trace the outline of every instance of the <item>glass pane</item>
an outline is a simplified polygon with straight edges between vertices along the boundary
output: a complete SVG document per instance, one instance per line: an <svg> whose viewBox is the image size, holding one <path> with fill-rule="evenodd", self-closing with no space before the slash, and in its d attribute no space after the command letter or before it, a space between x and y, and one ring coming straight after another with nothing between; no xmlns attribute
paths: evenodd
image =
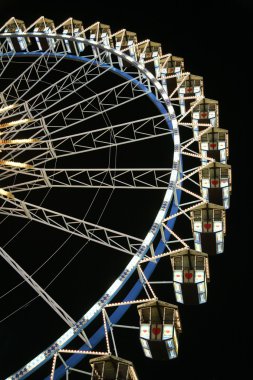
<svg viewBox="0 0 253 380"><path fill-rule="evenodd" d="M217 243L217 253L222 253L224 250L224 244L223 243L219 243L218 245Z"/></svg>
<svg viewBox="0 0 253 380"><path fill-rule="evenodd" d="M221 232L217 232L216 235L216 242L219 243L223 242L223 233Z"/></svg>
<svg viewBox="0 0 253 380"><path fill-rule="evenodd" d="M179 270L182 269L183 265L183 261L182 256L180 257L174 257L172 260L174 267L175 270Z"/></svg>
<svg viewBox="0 0 253 380"><path fill-rule="evenodd" d="M95 379L99 379L100 377L103 373L104 366L104 362L99 362L101 363L94 363L93 371L94 375L93 379L94 378Z"/></svg>
<svg viewBox="0 0 253 380"><path fill-rule="evenodd" d="M203 178L202 181L202 187L209 188L210 186L210 180L207 178Z"/></svg>
<svg viewBox="0 0 253 380"><path fill-rule="evenodd" d="M180 283L183 283L183 272L178 270L174 270L173 275L173 281Z"/></svg>
<svg viewBox="0 0 253 380"><path fill-rule="evenodd" d="M196 232L194 232L194 240L196 243L200 243L200 233Z"/></svg>
<svg viewBox="0 0 253 380"><path fill-rule="evenodd" d="M178 293L182 293L181 289L181 285L178 283L174 282L173 284L175 292Z"/></svg>
<svg viewBox="0 0 253 380"><path fill-rule="evenodd" d="M200 253L202 249L202 248L201 244L196 242L195 243L195 250L199 251Z"/></svg>
<svg viewBox="0 0 253 380"><path fill-rule="evenodd" d="M183 303L183 299L182 294L178 293L175 293L176 297L176 301L180 303Z"/></svg>
<svg viewBox="0 0 253 380"><path fill-rule="evenodd" d="M175 350L171 350L170 352L169 350L169 358L172 359L176 358L177 356L176 351Z"/></svg>
<svg viewBox="0 0 253 380"><path fill-rule="evenodd" d="M213 217L216 222L217 219L217 221L221 220L222 212L223 211L214 209L213 212Z"/></svg>
<svg viewBox="0 0 253 380"><path fill-rule="evenodd" d="M150 308L142 308L141 311L141 320L143 323L147 323L150 322Z"/></svg>
<svg viewBox="0 0 253 380"><path fill-rule="evenodd" d="M173 324L165 324L163 330L163 335L162 339L165 340L171 338L172 338L173 334Z"/></svg>
<svg viewBox="0 0 253 380"><path fill-rule="evenodd" d="M148 324L141 324L140 329L140 336L141 338L150 339L150 325Z"/></svg>
<svg viewBox="0 0 253 380"><path fill-rule="evenodd" d="M128 369L128 365L121 363L119 363L118 366L118 378L121 379L126 379L127 377Z"/></svg>
<svg viewBox="0 0 253 380"><path fill-rule="evenodd" d="M152 358L152 355L150 351L146 349L144 349L144 353L146 357Z"/></svg>
<svg viewBox="0 0 253 380"><path fill-rule="evenodd" d="M214 232L222 231L222 221L215 221L214 224L214 229L213 227Z"/></svg>
<svg viewBox="0 0 253 380"><path fill-rule="evenodd" d="M197 222L195 220L194 225L194 231L201 232L202 232L202 225L201 221Z"/></svg>
<svg viewBox="0 0 253 380"><path fill-rule="evenodd" d="M171 339L167 341L167 345L169 348L170 349L174 349L174 343L173 339Z"/></svg>
<svg viewBox="0 0 253 380"><path fill-rule="evenodd" d="M205 273L204 271L196 270L195 273L195 283L203 282L205 279Z"/></svg>
<svg viewBox="0 0 253 380"><path fill-rule="evenodd" d="M205 291L205 283L203 282L201 283L200 283L196 286L198 286L198 293L204 293Z"/></svg>
<svg viewBox="0 0 253 380"><path fill-rule="evenodd" d="M206 301L206 297L205 293L201 293L200 295L199 293L199 301L200 305L201 303L205 303Z"/></svg>
<svg viewBox="0 0 253 380"><path fill-rule="evenodd" d="M143 349L145 349L143 348L149 349L149 345L147 341L144 339L140 339Z"/></svg>

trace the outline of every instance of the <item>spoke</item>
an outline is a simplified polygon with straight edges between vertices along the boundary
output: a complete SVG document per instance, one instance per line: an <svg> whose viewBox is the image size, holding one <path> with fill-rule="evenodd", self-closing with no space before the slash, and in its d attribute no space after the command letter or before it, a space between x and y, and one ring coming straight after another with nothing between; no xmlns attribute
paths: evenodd
<svg viewBox="0 0 253 380"><path fill-rule="evenodd" d="M76 322L69 315L45 290L41 288L38 284L14 259L10 257L4 249L0 247L0 256L27 282L37 293L59 316L66 322L68 326L73 327L75 326ZM84 332L84 331L82 332L85 343L89 344L88 338ZM81 333L80 336L82 337Z"/></svg>
<svg viewBox="0 0 253 380"><path fill-rule="evenodd" d="M3 75L5 71L8 67L12 60L15 55L15 53L13 52L8 54L4 54L8 51L8 42L6 39L5 41L3 41L1 45L1 49L3 53L3 56L1 53L0 58L0 78L4 76ZM6 48L7 46L7 50Z"/></svg>
<svg viewBox="0 0 253 380"><path fill-rule="evenodd" d="M38 94L29 99L28 101L30 112L36 113L36 118L43 113L46 109L47 111L58 103L72 95L75 92L79 91L81 88L86 87L92 82L99 79L103 75L109 70L111 70L112 66L104 67L104 61L98 61L94 58L85 62L80 66L76 69L71 72L69 72L56 82L49 86Z"/></svg>
<svg viewBox="0 0 253 380"><path fill-rule="evenodd" d="M78 87L75 87L76 82L81 87L87 86L92 81L96 79L112 68L112 66L105 64L102 59L100 62L89 59L74 76L71 77L72 72L67 77L64 77L57 82L25 102L26 104L26 110L31 117L31 111L36 111L36 117L57 104L60 101L65 99L74 92L78 91ZM144 92L138 88L141 74L139 71L137 75L136 73L130 79L123 81L125 82L81 101L74 103L60 111L54 112L49 115L47 115L47 124L50 124L48 117L52 117L53 121L61 112L66 111L66 118L68 119L70 115L74 112L74 116L71 120L77 120L76 115L81 112L82 116L87 107L86 113L91 113L92 110L88 107L94 107L94 104L105 101L103 105L109 107L113 92L118 101L117 102L113 101L113 104L120 104L122 100L126 98L135 97L135 92ZM149 78L145 78L142 82L151 91ZM131 96L125 94L126 90L130 90ZM92 78L85 82L82 81L83 77L86 79L90 77ZM88 103L83 109L81 106L84 102ZM85 64L88 64L87 72L85 72ZM61 115L64 125L64 115ZM92 73L95 69L99 73ZM129 83L130 83L131 89L127 88ZM81 76L81 79L78 75L78 72ZM4 102L4 97L2 93L3 100ZM17 114L18 110L14 113ZM94 61L96 64L94 67ZM106 54L104 51L103 55ZM63 83L57 83L62 82L63 78ZM40 105L37 109L36 107Z"/></svg>
<svg viewBox="0 0 253 380"><path fill-rule="evenodd" d="M60 40L55 43L63 47L62 54L59 54L54 51L54 49L50 48L36 59L16 78L12 82L10 85L5 88L2 92L2 97L5 101L5 104L12 102L16 102L26 96L30 91L32 89L42 81L48 74L52 70L65 58L67 54L64 50L64 46Z"/></svg>
<svg viewBox="0 0 253 380"><path fill-rule="evenodd" d="M105 69L103 61L99 62L94 59L89 60L84 63L76 69L71 72L66 73L63 77L40 92L36 95L30 98L26 103L30 114L36 114L36 118L43 113L46 108L47 112L51 108L56 106L56 104L64 100L68 97L72 95L73 93L78 92L81 88L86 87L92 82L99 79L103 75L109 70L113 67L108 65ZM22 101L23 94L16 100L17 101Z"/></svg>
<svg viewBox="0 0 253 380"><path fill-rule="evenodd" d="M38 154L26 162L35 166L51 160L57 158L69 156L75 154L83 153L111 147L140 141L172 134L173 132L169 130L168 125L163 122L170 117L164 115L158 115L153 117L149 117L142 119L128 122L108 127L86 131L70 135L57 138L47 139L43 140L43 136L39 142L37 142L22 146L8 146L4 148L8 153L3 156L5 160L9 158L13 160L26 151L33 150ZM31 138L38 138L39 134L34 134ZM102 111L96 114L105 112ZM48 131L49 126L46 127ZM62 127L63 129L67 127Z"/></svg>
<svg viewBox="0 0 253 380"><path fill-rule="evenodd" d="M103 188L126 189L162 189L166 190L168 186L171 169L155 169L151 168L145 169L83 169L33 169L26 172L29 173L28 180L8 186L7 189L13 193L51 187L62 188L60 187L77 188ZM27 174L21 171L14 170L15 175L18 173Z"/></svg>
<svg viewBox="0 0 253 380"><path fill-rule="evenodd" d="M21 126L17 131L6 131L5 135L5 139L14 139L17 133L19 133L24 130L30 130L35 129L35 133L29 138L36 137L41 139L51 137L56 133L61 133L67 129L74 126L77 128L78 124L84 125L84 123L92 118L102 115L109 111L133 101L150 93L152 90L143 91L138 88L139 83L133 78L125 82L98 93L89 97L70 104L70 105L34 121L37 125L32 129L30 124ZM31 115L29 109L28 111L29 115Z"/></svg>
<svg viewBox="0 0 253 380"><path fill-rule="evenodd" d="M26 218L49 226L86 239L122 252L132 255L136 254L141 245L142 240L138 238L95 224L48 209L17 199L7 199L0 195L0 199L4 200L3 204L0 209L0 214Z"/></svg>

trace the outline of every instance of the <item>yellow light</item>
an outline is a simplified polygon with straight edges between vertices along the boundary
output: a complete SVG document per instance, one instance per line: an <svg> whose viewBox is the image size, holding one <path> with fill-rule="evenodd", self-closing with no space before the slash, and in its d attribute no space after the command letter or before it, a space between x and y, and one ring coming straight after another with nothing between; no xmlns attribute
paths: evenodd
<svg viewBox="0 0 253 380"><path fill-rule="evenodd" d="M14 197L14 195L10 192L3 190L5 189L0 188L0 195L3 195L11 199L15 198Z"/></svg>
<svg viewBox="0 0 253 380"><path fill-rule="evenodd" d="M0 160L0 165L12 166L13 167L25 168L29 169L33 168L33 166L25 163L16 162L12 161Z"/></svg>
<svg viewBox="0 0 253 380"><path fill-rule="evenodd" d="M18 144L31 143L35 143L40 141L39 139L35 139L29 138L31 139L22 139L6 140L0 140L0 144Z"/></svg>
<svg viewBox="0 0 253 380"><path fill-rule="evenodd" d="M0 128L6 128L14 126L20 125L31 122L32 121L34 120L32 119L22 119L14 121L13 121L1 124L0 123Z"/></svg>
<svg viewBox="0 0 253 380"><path fill-rule="evenodd" d="M17 104L12 104L14 105L5 106L7 107L0 108L0 113L3 113L9 110L17 107L19 105Z"/></svg>

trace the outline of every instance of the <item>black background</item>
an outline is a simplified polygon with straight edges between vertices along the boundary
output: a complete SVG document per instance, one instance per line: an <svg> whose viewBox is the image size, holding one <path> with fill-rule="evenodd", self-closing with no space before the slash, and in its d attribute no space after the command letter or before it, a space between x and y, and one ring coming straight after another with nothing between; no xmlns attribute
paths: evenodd
<svg viewBox="0 0 253 380"><path fill-rule="evenodd" d="M171 52L175 55L184 57L186 70L204 77L205 95L209 98L219 100L220 110L220 126L230 131L230 161L233 171L233 183L232 204L227 216L227 234L224 254L216 259L212 274L212 283L209 289L209 304L197 308L187 308L181 312L184 316L184 331L179 358L175 361L167 363L155 363L145 359L131 346L127 335L121 336L125 348L121 351L123 356L134 361L140 378L146 380L176 377L180 379L244 379L251 364L246 359L250 349L250 335L252 331L249 319L251 266L249 262L251 254L251 188L250 184L252 144L251 137L252 111L250 81L252 74L252 16L253 6L250 1L233 1L205 1L201 3L193 1L178 1L154 2L149 5L135 2L123 2L113 3L89 1L64 3L57 1L38 2L0 1L2 25L11 15L24 20L27 25L41 15L54 19L56 25L71 16L83 20L85 25L89 25L98 20L111 25L113 32L122 28L137 32L139 41L147 38L161 42L164 52ZM9 361L9 373L17 369L15 362L16 358L12 357ZM7 347L1 339L0 344L0 355ZM35 379L41 380L39 375L35 375Z"/></svg>

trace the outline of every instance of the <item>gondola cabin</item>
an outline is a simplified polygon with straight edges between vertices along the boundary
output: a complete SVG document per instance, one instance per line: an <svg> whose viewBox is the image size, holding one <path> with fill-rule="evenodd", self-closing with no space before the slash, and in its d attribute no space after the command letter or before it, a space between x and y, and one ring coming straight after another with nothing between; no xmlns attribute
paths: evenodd
<svg viewBox="0 0 253 380"><path fill-rule="evenodd" d="M177 85L177 77L181 77L181 75L184 71L184 62L183 58L169 55L167 57L166 55L160 59L160 70L161 82L164 89L168 94L170 94L176 89ZM176 92L174 96L177 96Z"/></svg>
<svg viewBox="0 0 253 380"><path fill-rule="evenodd" d="M115 356L109 355L104 355L106 356L101 356L90 360L89 362L92 368L92 374L91 379L94 380L138 380L138 378L133 365L131 362Z"/></svg>
<svg viewBox="0 0 253 380"><path fill-rule="evenodd" d="M219 126L219 108L218 101L206 98L203 98L200 103L199 103L195 106L191 112L191 120L193 124L193 129L194 137L197 138L200 132L207 128L207 126L205 125L200 125L203 124L211 124L214 128L218 128ZM190 107L194 105L193 101L190 105Z"/></svg>
<svg viewBox="0 0 253 380"><path fill-rule="evenodd" d="M27 47L30 43L30 39L27 37L18 36L16 37L7 37L6 39L8 44L11 51L19 52L22 51L27 50ZM12 18L8 20L2 29L3 29L4 33L14 33L12 34L19 33L23 33L26 29L26 27L24 21L16 19L17 18L12 17Z"/></svg>
<svg viewBox="0 0 253 380"><path fill-rule="evenodd" d="M56 44L56 40L53 38L47 37L49 38L40 37L39 35L47 34L51 34L55 32L55 28L54 21L50 19L48 19L42 16L36 21L33 32L38 34L35 38L39 50L47 51L46 50L54 48Z"/></svg>
<svg viewBox="0 0 253 380"><path fill-rule="evenodd" d="M105 46L109 48L113 46L113 42L111 36L111 34L110 25L104 24L98 22L94 24L89 29L88 38L92 41L99 42L99 41ZM95 58L99 58L101 53L100 49L99 49L95 46L92 45L92 51ZM105 56L106 54L106 61L109 62L110 53L106 51Z"/></svg>
<svg viewBox="0 0 253 380"><path fill-rule="evenodd" d="M216 204L221 205L227 210L230 206L230 195L232 187L231 183L232 181L231 166L229 165L214 162L203 167L199 174L200 186L203 198L208 202Z"/></svg>
<svg viewBox="0 0 253 380"><path fill-rule="evenodd" d="M133 59L137 59L136 49L136 45L138 42L137 38L137 34L134 32L128 31L124 29L115 34L114 38L115 44L115 49L119 51L127 49L129 49L126 53L130 55ZM120 67L123 67L123 62L121 58L119 56L118 60L119 60ZM126 63L124 60L124 65L126 65Z"/></svg>
<svg viewBox="0 0 253 380"><path fill-rule="evenodd" d="M177 302L190 305L195 304L201 304L207 302L207 283L210 279L209 273L208 254L200 252L189 249L185 249L170 256L172 266L173 274L173 283L175 294Z"/></svg>
<svg viewBox="0 0 253 380"><path fill-rule="evenodd" d="M136 45L138 42L137 38L137 34L134 32L128 31L125 29L123 29L116 33L115 33L114 37L113 37L115 49L118 51L128 49L128 52L125 53L129 54L133 59L137 59L136 49ZM130 66L130 64L126 62L128 61L123 61L121 57L118 57L119 67L120 65L121 70L122 70L124 66Z"/></svg>
<svg viewBox="0 0 253 380"><path fill-rule="evenodd" d="M228 136L228 131L224 129L218 128L212 128L212 129L202 134L199 141L199 151L203 157L201 160L203 165L207 164L208 162L206 158L207 157L215 159L215 161L226 165L229 154L228 141L229 141Z"/></svg>
<svg viewBox="0 0 253 380"><path fill-rule="evenodd" d="M187 78L181 85L179 84L182 82L182 78L177 78L177 84L180 86L178 90L179 102L181 113L183 116L191 107L191 103L195 101L196 101L197 97L203 95L203 77L195 75L190 74ZM185 118L184 121L186 121ZM195 97L196 99L193 98Z"/></svg>
<svg viewBox="0 0 253 380"><path fill-rule="evenodd" d="M150 71L155 77L160 77L160 58L162 55L162 50L161 43L154 42L149 40L148 40L138 45L137 49L137 53L140 64L141 62L144 66L145 64L146 69Z"/></svg>
<svg viewBox="0 0 253 380"><path fill-rule="evenodd" d="M89 29L90 32L89 39L93 41L100 41L104 44L108 46L111 46L108 41L108 44L105 43L105 38L109 39L111 35L110 25L99 23L101 22L98 22L94 24Z"/></svg>
<svg viewBox="0 0 253 380"><path fill-rule="evenodd" d="M211 204L207 204L196 207L191 213L191 219L193 234L194 238L195 250L200 252L204 251L209 255L214 255L222 253L224 249L224 238L226 231L226 223L225 218L226 216L224 208L219 205Z"/></svg>
<svg viewBox="0 0 253 380"><path fill-rule="evenodd" d="M178 307L174 305L158 300L154 300L137 306L140 319L140 340L145 356L157 360L164 360L173 359L178 356L178 335L181 331L181 324L179 316Z"/></svg>
<svg viewBox="0 0 253 380"><path fill-rule="evenodd" d="M83 24L82 21L76 20L72 18L70 18L63 23L63 27L62 34L67 36L76 37L85 37ZM78 56L82 51L84 51L85 46L83 42L77 42L73 40L69 39L65 39L64 41L66 46L67 52Z"/></svg>

